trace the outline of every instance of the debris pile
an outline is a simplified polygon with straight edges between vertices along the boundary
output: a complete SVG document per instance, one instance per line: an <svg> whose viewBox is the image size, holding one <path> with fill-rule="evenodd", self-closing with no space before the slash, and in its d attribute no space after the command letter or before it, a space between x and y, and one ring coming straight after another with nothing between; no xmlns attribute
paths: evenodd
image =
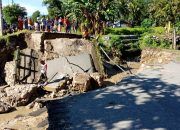
<svg viewBox="0 0 180 130"><path fill-rule="evenodd" d="M1 90L0 97L0 101L5 103L11 106L15 107L27 105L37 94L37 85L32 84L28 85L29 84L24 85L20 85L16 84L15 86L11 86L5 87L2 89Z"/></svg>

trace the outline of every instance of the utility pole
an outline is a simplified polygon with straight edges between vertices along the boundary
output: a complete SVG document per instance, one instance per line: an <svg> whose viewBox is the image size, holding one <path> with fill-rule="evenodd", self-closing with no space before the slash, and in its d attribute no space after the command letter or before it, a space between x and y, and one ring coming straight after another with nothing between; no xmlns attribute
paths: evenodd
<svg viewBox="0 0 180 130"><path fill-rule="evenodd" d="M3 25L2 12L2 0L0 0L0 36L4 35L3 34Z"/></svg>

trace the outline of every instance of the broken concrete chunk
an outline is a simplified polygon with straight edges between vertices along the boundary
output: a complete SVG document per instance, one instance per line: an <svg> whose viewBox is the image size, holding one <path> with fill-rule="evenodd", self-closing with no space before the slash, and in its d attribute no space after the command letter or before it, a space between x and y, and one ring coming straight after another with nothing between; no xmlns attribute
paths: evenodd
<svg viewBox="0 0 180 130"><path fill-rule="evenodd" d="M5 103L0 101L0 114L8 112L14 108L9 105Z"/></svg>
<svg viewBox="0 0 180 130"><path fill-rule="evenodd" d="M103 83L104 76L99 73L95 72L96 73L91 73L90 75L92 78L91 82L92 81L91 83L94 89L102 87Z"/></svg>
<svg viewBox="0 0 180 130"><path fill-rule="evenodd" d="M67 81L66 80L62 80L59 82L59 86L58 90L67 89L66 87Z"/></svg>
<svg viewBox="0 0 180 130"><path fill-rule="evenodd" d="M29 100L31 100L34 94L36 94L37 88L37 86L33 84L29 85L18 85L5 88L4 91L5 95L4 96L0 98L0 101L5 102L12 105L13 106L20 106L25 105L27 104Z"/></svg>
<svg viewBox="0 0 180 130"><path fill-rule="evenodd" d="M91 78L89 74L85 73L76 73L75 75L74 73L73 80L73 90L77 91L84 92L91 90Z"/></svg>

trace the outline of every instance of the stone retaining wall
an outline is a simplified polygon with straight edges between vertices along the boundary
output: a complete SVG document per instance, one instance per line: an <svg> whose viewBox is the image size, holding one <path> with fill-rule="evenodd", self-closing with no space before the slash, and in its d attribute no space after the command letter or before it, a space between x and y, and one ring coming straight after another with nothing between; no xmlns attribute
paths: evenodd
<svg viewBox="0 0 180 130"><path fill-rule="evenodd" d="M144 64L156 64L167 63L173 60L175 56L175 52L161 49L156 49L146 48L148 49L144 49L141 54L141 63Z"/></svg>

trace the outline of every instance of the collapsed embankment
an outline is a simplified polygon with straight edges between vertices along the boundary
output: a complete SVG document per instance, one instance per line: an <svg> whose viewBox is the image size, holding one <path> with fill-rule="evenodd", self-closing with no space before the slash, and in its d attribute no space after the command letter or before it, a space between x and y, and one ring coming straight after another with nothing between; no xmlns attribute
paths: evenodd
<svg viewBox="0 0 180 130"><path fill-rule="evenodd" d="M49 33L40 33L22 32L15 34L9 35L1 38L0 43L0 61L1 70L0 75L1 83L4 84L6 83L10 86L3 86L0 88L1 94L0 92L1 101L11 106L18 106L27 105L31 101L38 97L37 93L38 89L37 82L39 77L40 71L40 66L39 62L41 58L47 60L48 66L49 64L48 75L51 80L53 74L62 72L62 67L64 67L64 73L68 74L72 74L70 77L75 73L85 73L76 75L74 85L80 85L77 87L84 87L83 84L86 84L87 88L82 90L84 91L89 90L90 80L94 75L84 74L90 72L88 73L98 72L102 75L104 73L100 55L96 45L86 40L82 39L80 35L71 34ZM14 54L18 45L20 49L18 65L16 65L17 61L14 60ZM67 81L68 82L66 86L72 86L72 80L65 81L65 85ZM81 83L84 76L87 77L88 85L85 80L81 85L78 84ZM63 65L61 61L65 59L66 63ZM6 112L9 110L3 108L2 112ZM55 81L59 78L59 75L56 75ZM56 86L59 87L59 81ZM87 59L90 62L86 63ZM48 62L53 62L50 65ZM33 85L26 85L28 84L35 84ZM16 77L13 76L15 73Z"/></svg>
<svg viewBox="0 0 180 130"><path fill-rule="evenodd" d="M179 52L174 51L157 49L146 49L142 51L141 58L141 63L144 64L150 65L151 64L159 64L166 63L171 61L175 58L179 58L175 55ZM41 125L46 122L44 120L48 121L47 120L44 116L40 115L41 116L36 116L36 118L41 118L37 121L37 119L32 119L32 114L27 115L29 116L25 116L21 115L22 116L18 117L13 121L8 121L0 125L2 128L6 126L6 127L8 126L10 128L18 128L17 123L22 124L24 125L24 130L26 128L36 128L40 125L37 123L38 121ZM59 40L55 39L57 40L49 40L48 43L50 47L50 50L48 54L48 58L53 59L51 58L56 58L57 54L57 52L55 52L59 49L54 47L58 44L62 43L58 41L61 41ZM22 97L16 96L19 97L18 100L19 102L23 101L25 102L22 98L28 96L23 94L20 96ZM7 88L4 90L10 93L13 92L8 90L11 88ZM58 57L64 51L57 51L59 52ZM17 96L19 92L17 91L14 92ZM71 44L69 43L71 46L71 47L75 48L71 45L75 42L71 42ZM82 47L82 46L78 46L78 47L81 51ZM15 88L22 88L22 86L18 86ZM78 45L80 45L83 43L79 42L78 41ZM47 46L45 45L45 48L48 49ZM52 53L52 50L53 50L54 53ZM19 125L19 127L22 126L22 125ZM23 124L27 124L29 125L25 125ZM78 48L74 49L77 50L77 49ZM58 65L55 66L58 67ZM52 49L53 48L54 48L56 49ZM47 112L46 115L47 117ZM30 123L33 122L35 123ZM89 48L88 46L87 48Z"/></svg>

